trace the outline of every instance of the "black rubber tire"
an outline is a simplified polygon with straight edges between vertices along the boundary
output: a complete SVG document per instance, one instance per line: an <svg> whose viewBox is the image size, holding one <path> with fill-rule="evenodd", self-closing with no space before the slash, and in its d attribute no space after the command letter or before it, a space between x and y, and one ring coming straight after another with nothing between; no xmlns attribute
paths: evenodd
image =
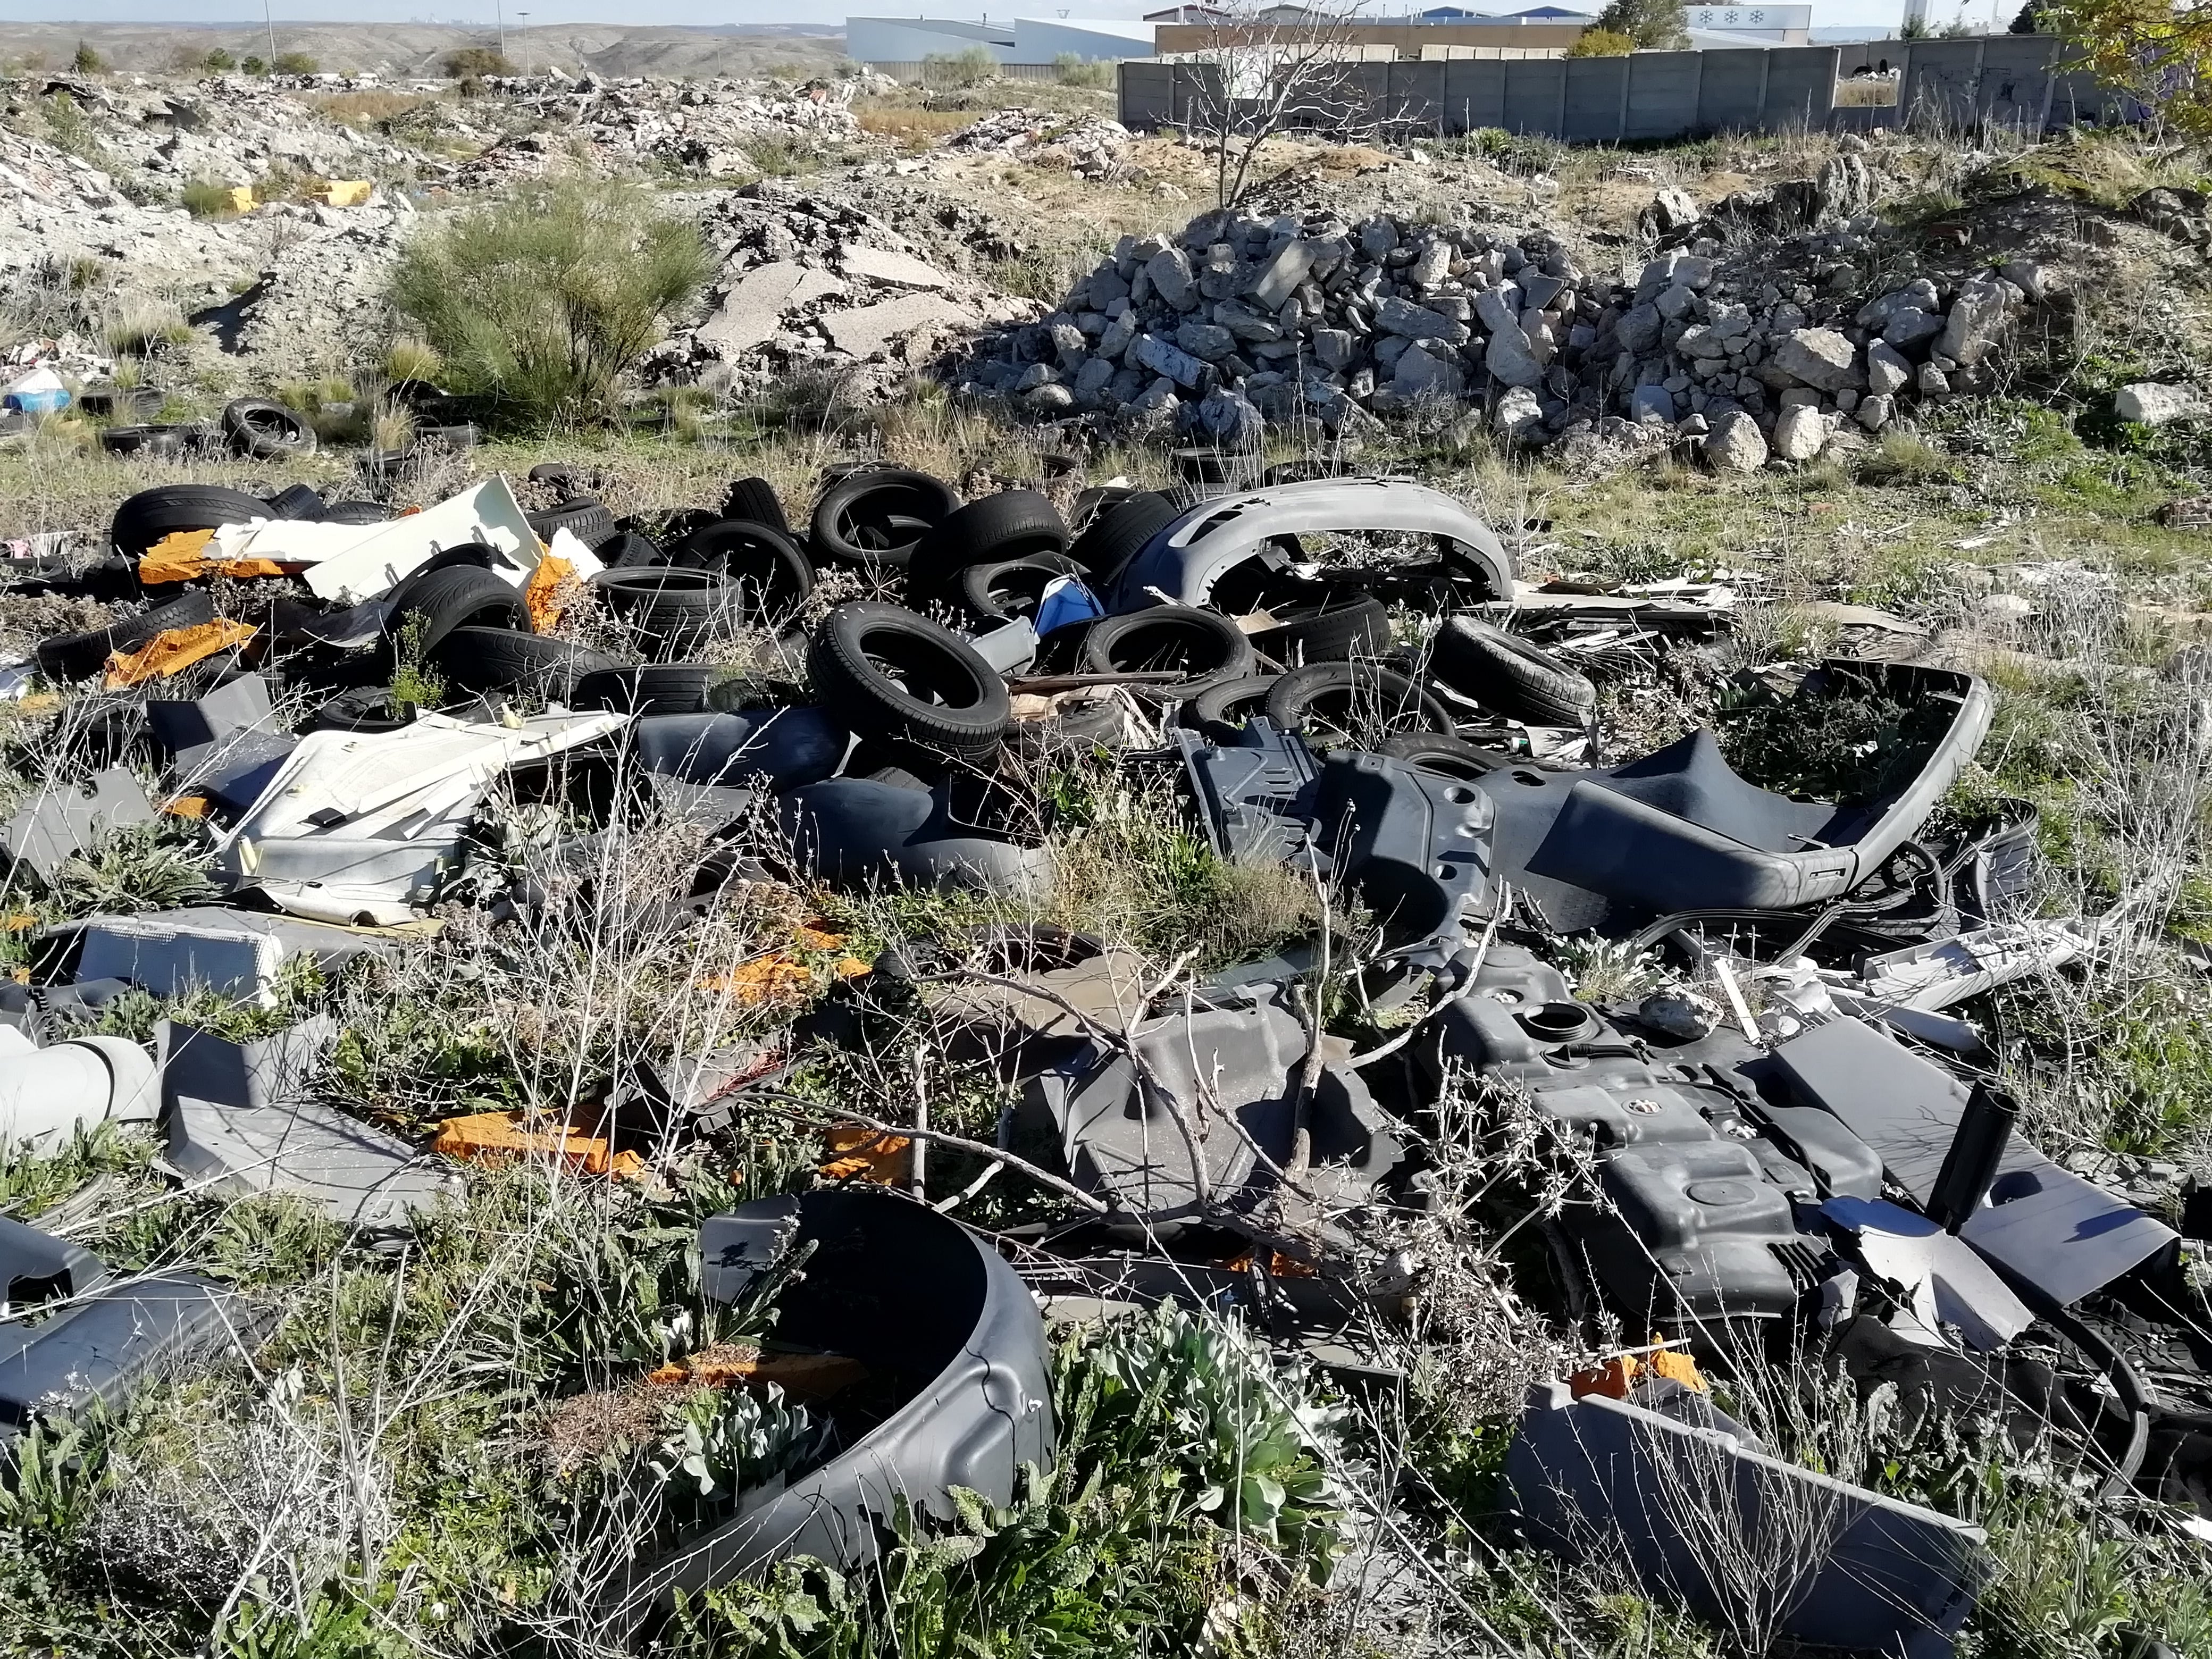
<svg viewBox="0 0 2212 1659"><path fill-rule="evenodd" d="M1078 566L1066 554L1048 554L969 566L959 573L956 596L963 609L981 620L1000 622L1037 616L1045 587L1062 576L1082 574Z"/></svg>
<svg viewBox="0 0 2212 1659"><path fill-rule="evenodd" d="M974 565L1066 551L1071 538L1065 523L1049 499L1036 491L1013 489L971 501L942 518L915 545L906 568L908 596L915 603L950 597L963 571Z"/></svg>
<svg viewBox="0 0 2212 1659"><path fill-rule="evenodd" d="M383 596L391 615L396 617L407 608L410 594L420 583L439 570L464 566L488 571L498 556L490 548L480 543L465 543L439 550L399 580Z"/></svg>
<svg viewBox="0 0 2212 1659"><path fill-rule="evenodd" d="M150 452L155 448L155 434L160 428L146 424L112 425L101 430L99 437L103 450L109 453L127 454Z"/></svg>
<svg viewBox="0 0 2212 1659"><path fill-rule="evenodd" d="M1219 682L1185 702L1180 712L1180 723L1217 744L1233 743L1250 716L1263 714L1267 696L1280 676L1263 673Z"/></svg>
<svg viewBox="0 0 2212 1659"><path fill-rule="evenodd" d="M852 730L948 755L972 758L996 751L1012 717L1009 694L1002 678L969 643L933 621L898 606L864 600L831 609L816 631L809 655L809 672L821 704Z"/></svg>
<svg viewBox="0 0 2212 1659"><path fill-rule="evenodd" d="M1103 673L1174 669L1183 676L1176 682L1132 686L1139 696L1188 698L1216 684L1248 676L1255 665L1251 640L1228 618L1217 612L1178 605L1164 605L1103 618L1093 624L1084 641L1081 661L1084 672Z"/></svg>
<svg viewBox="0 0 2212 1659"><path fill-rule="evenodd" d="M544 462L533 465L525 475L528 482L554 483L573 490L575 487L575 471L568 464L558 462Z"/></svg>
<svg viewBox="0 0 2212 1659"><path fill-rule="evenodd" d="M1079 537L1101 514L1140 492L1129 486L1109 485L1087 488L1076 495L1067 515L1071 531Z"/></svg>
<svg viewBox="0 0 2212 1659"><path fill-rule="evenodd" d="M817 562L904 569L926 532L961 507L961 498L951 486L927 474L904 469L867 467L844 475L824 489L811 521L810 550Z"/></svg>
<svg viewBox="0 0 2212 1659"><path fill-rule="evenodd" d="M1392 734L1377 745L1377 752L1426 771L1470 781L1516 763L1517 757L1504 750L1485 747L1443 732L1419 732Z"/></svg>
<svg viewBox="0 0 2212 1659"><path fill-rule="evenodd" d="M481 693L521 690L543 697L567 700L585 676L620 668L618 662L605 654L564 641L507 629L461 625L445 635L432 656L446 682L465 690Z"/></svg>
<svg viewBox="0 0 2212 1659"><path fill-rule="evenodd" d="M1382 720L1404 725L1416 718L1427 731L1450 733L1454 723L1448 709L1402 671L1368 663L1320 663L1295 670L1280 677L1268 692L1262 712L1279 727L1302 732L1315 726L1316 707L1346 706L1346 712L1364 713L1369 705Z"/></svg>
<svg viewBox="0 0 2212 1659"><path fill-rule="evenodd" d="M201 626L216 619L212 597L204 590L186 592L172 600L106 628L49 638L36 647L33 655L40 672L52 680L82 680L100 672L112 652L134 650L166 630Z"/></svg>
<svg viewBox="0 0 2212 1659"><path fill-rule="evenodd" d="M571 498L543 513L526 514L526 520L541 541L550 544L556 531L565 529L594 551L619 534L611 512L602 503L592 498Z"/></svg>
<svg viewBox="0 0 2212 1659"><path fill-rule="evenodd" d="M1255 652L1286 669L1312 663L1378 657L1390 647L1392 638L1388 606L1371 595L1361 594L1342 600L1330 600L1316 607L1275 612L1277 625L1254 632L1249 638Z"/></svg>
<svg viewBox="0 0 2212 1659"><path fill-rule="evenodd" d="M458 451L475 448L482 443L482 430L474 422L458 422L448 424L427 426L417 429L416 435L418 442L434 444L448 450Z"/></svg>
<svg viewBox="0 0 2212 1659"><path fill-rule="evenodd" d="M267 502L243 491L205 484L161 485L131 495L119 505L112 521L111 541L117 550L132 557L139 556L166 536L177 532L213 528L272 516Z"/></svg>
<svg viewBox="0 0 2212 1659"><path fill-rule="evenodd" d="M396 642L411 618L421 617L417 649L434 660L441 642L453 630L465 626L504 628L527 633L532 624L521 591L483 568L471 564L455 564L431 570L410 585L392 614L391 632Z"/></svg>
<svg viewBox="0 0 2212 1659"><path fill-rule="evenodd" d="M751 477L734 480L726 492L721 513L722 518L765 525L789 537L791 527L781 501L772 486L764 478Z"/></svg>
<svg viewBox="0 0 2212 1659"><path fill-rule="evenodd" d="M1135 494L1101 511L1069 549L1070 556L1090 574L1094 586L1102 587L1115 580L1130 561L1156 534L1179 516L1179 511L1159 492L1146 491Z"/></svg>
<svg viewBox="0 0 2212 1659"><path fill-rule="evenodd" d="M609 666L579 678L569 703L577 709L601 709L641 715L697 713L708 710L707 693L722 672L702 664L672 664L630 666Z"/></svg>
<svg viewBox="0 0 2212 1659"><path fill-rule="evenodd" d="M597 550L608 568L632 569L660 566L669 562L659 544L638 531L625 531L617 540Z"/></svg>
<svg viewBox="0 0 2212 1659"><path fill-rule="evenodd" d="M787 534L763 522L722 520L693 532L672 551L667 562L672 567L708 571L738 590L733 600L747 614L771 623L793 613L813 590L817 574L812 562Z"/></svg>
<svg viewBox="0 0 2212 1659"><path fill-rule="evenodd" d="M1583 728L1594 715L1597 699L1595 688L1588 678L1531 644L1504 630L1468 616L1448 617L1436 635L1430 659L1432 673L1446 686L1498 714L1534 725Z"/></svg>
<svg viewBox="0 0 2212 1659"><path fill-rule="evenodd" d="M357 526L386 522L392 518L391 510L380 503L359 499L332 503L324 512L322 522Z"/></svg>
<svg viewBox="0 0 2212 1659"><path fill-rule="evenodd" d="M1206 487L1211 495L1258 489L1261 483L1264 459L1257 453L1224 450L1210 447L1188 447L1174 449L1170 454L1179 478L1188 483Z"/></svg>
<svg viewBox="0 0 2212 1659"><path fill-rule="evenodd" d="M389 686L357 689L342 692L319 707L310 720L309 729L373 732L397 731L411 723L413 717L395 702Z"/></svg>
<svg viewBox="0 0 2212 1659"><path fill-rule="evenodd" d="M274 459L310 455L317 449L314 432L306 419L292 409L271 400L243 398L227 404L221 415L221 428L226 441L236 453L254 459Z"/></svg>
<svg viewBox="0 0 2212 1659"><path fill-rule="evenodd" d="M327 515L327 504L318 491L304 483L289 486L266 498L271 513L280 519L295 521L323 521Z"/></svg>
<svg viewBox="0 0 2212 1659"><path fill-rule="evenodd" d="M647 638L667 646L690 646L731 635L743 619L739 591L711 572L657 566L604 571L592 579L592 586L617 618Z"/></svg>

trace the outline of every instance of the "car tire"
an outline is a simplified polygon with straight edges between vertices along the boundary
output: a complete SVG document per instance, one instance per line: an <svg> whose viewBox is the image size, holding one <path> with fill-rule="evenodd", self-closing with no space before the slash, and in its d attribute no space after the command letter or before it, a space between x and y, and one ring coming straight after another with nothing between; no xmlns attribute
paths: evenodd
<svg viewBox="0 0 2212 1659"><path fill-rule="evenodd" d="M318 491L306 484L295 484L288 487L266 498L271 513L277 518L293 521L323 521L327 515L327 504Z"/></svg>
<svg viewBox="0 0 2212 1659"><path fill-rule="evenodd" d="M464 626L530 631L531 620L521 591L485 568L474 564L455 564L433 569L410 583L395 605L392 616L392 632L396 643L412 618L421 618L416 647L425 659L434 659L439 646L451 632Z"/></svg>
<svg viewBox="0 0 2212 1659"><path fill-rule="evenodd" d="M133 494L119 505L112 521L111 539L117 550L135 559L167 536L176 532L207 529L273 517L267 501L242 491L213 485L177 484L159 486Z"/></svg>
<svg viewBox="0 0 2212 1659"><path fill-rule="evenodd" d="M1180 722L1217 744L1236 743L1248 720L1264 713L1267 696L1280 675L1263 673L1219 682L1185 702L1180 713Z"/></svg>
<svg viewBox="0 0 2212 1659"><path fill-rule="evenodd" d="M388 685L354 689L340 693L320 706L310 720L310 730L330 730L372 733L397 731L412 723L414 716L395 700Z"/></svg>
<svg viewBox="0 0 2212 1659"><path fill-rule="evenodd" d="M1283 675L1269 690L1262 712L1285 731L1306 732L1328 719L1335 730L1352 733L1355 721L1405 724L1413 720L1429 731L1450 733L1454 724L1448 709L1410 677L1399 670L1366 663L1322 663L1303 667Z"/></svg>
<svg viewBox="0 0 2212 1659"><path fill-rule="evenodd" d="M716 575L736 591L732 600L747 614L771 623L796 611L813 590L817 574L812 562L787 534L763 522L721 520L693 532L673 550L667 562L673 568L702 570Z"/></svg>
<svg viewBox="0 0 2212 1659"><path fill-rule="evenodd" d="M1022 617L1034 619L1040 610L1045 588L1063 576L1081 574L1079 566L1065 554L1048 554L971 565L959 572L956 594L962 607L971 615L983 621L1003 622Z"/></svg>
<svg viewBox="0 0 2212 1659"><path fill-rule="evenodd" d="M932 620L897 606L864 600L832 609L816 631L809 655L810 673L821 702L852 730L962 758L987 756L1000 747L1012 714L1005 681L972 645Z"/></svg>
<svg viewBox="0 0 2212 1659"><path fill-rule="evenodd" d="M916 543L907 568L908 592L915 603L950 597L963 571L974 565L1065 552L1070 541L1067 527L1049 499L1035 490L1007 490L972 501L947 514Z"/></svg>
<svg viewBox="0 0 2212 1659"><path fill-rule="evenodd" d="M904 569L927 532L959 507L962 499L950 485L927 474L903 469L869 467L847 473L828 486L817 503L811 523L810 549L817 562Z"/></svg>
<svg viewBox="0 0 2212 1659"><path fill-rule="evenodd" d="M108 627L46 639L35 648L33 655L40 672L52 680L84 680L100 672L111 652L136 650L169 629L198 627L216 620L213 598L204 590L187 592L166 603Z"/></svg>
<svg viewBox="0 0 2212 1659"><path fill-rule="evenodd" d="M631 569L660 566L669 562L661 544L640 532L628 531L621 533L617 539L597 550L608 568Z"/></svg>
<svg viewBox="0 0 2212 1659"><path fill-rule="evenodd" d="M781 501L773 487L763 478L753 477L734 480L726 495L721 515L725 519L764 525L788 537L792 530Z"/></svg>
<svg viewBox="0 0 2212 1659"><path fill-rule="evenodd" d="M465 625L451 629L439 643L431 657L446 681L461 690L480 693L521 690L542 697L568 700L583 677L621 666L613 658L571 642L508 629Z"/></svg>
<svg viewBox="0 0 2212 1659"><path fill-rule="evenodd" d="M738 590L710 571L656 566L604 571L592 579L592 586L617 619L647 639L664 647L687 648L732 635L743 619Z"/></svg>
<svg viewBox="0 0 2212 1659"><path fill-rule="evenodd" d="M576 683L570 703L574 708L605 710L639 715L698 713L708 709L708 693L723 671L696 663L625 666L611 665L582 676Z"/></svg>
<svg viewBox="0 0 2212 1659"><path fill-rule="evenodd" d="M540 540L549 545L556 532L564 528L595 552L619 534L612 513L602 503L594 499L579 497L562 501L544 513L528 514L526 519Z"/></svg>
<svg viewBox="0 0 2212 1659"><path fill-rule="evenodd" d="M1148 491L1135 494L1103 509L1069 548L1069 554L1089 574L1092 587L1100 591L1117 580L1129 562L1161 531L1180 514L1162 493Z"/></svg>
<svg viewBox="0 0 2212 1659"><path fill-rule="evenodd" d="M1099 619L1085 637L1081 660L1084 672L1104 674L1172 669L1182 677L1175 682L1132 686L1140 695L1188 698L1212 685L1246 676L1253 670L1254 653L1250 639L1230 619L1217 612L1178 605L1164 605Z"/></svg>
<svg viewBox="0 0 2212 1659"><path fill-rule="evenodd" d="M1437 680L1497 714L1535 725L1581 728L1595 715L1597 699L1595 685L1586 678L1536 647L1504 630L1464 615L1448 617L1435 637L1430 665Z"/></svg>
<svg viewBox="0 0 2212 1659"><path fill-rule="evenodd" d="M1371 595L1360 594L1341 601L1326 600L1317 606L1273 612L1276 625L1254 632L1249 638L1256 653L1287 669L1313 663L1378 657L1391 647L1392 637L1388 606Z"/></svg>
<svg viewBox="0 0 2212 1659"><path fill-rule="evenodd" d="M236 399L226 405L220 416L221 431L232 449L240 455L260 459L279 459L313 454L317 447L314 431L304 417L285 405L268 399Z"/></svg>

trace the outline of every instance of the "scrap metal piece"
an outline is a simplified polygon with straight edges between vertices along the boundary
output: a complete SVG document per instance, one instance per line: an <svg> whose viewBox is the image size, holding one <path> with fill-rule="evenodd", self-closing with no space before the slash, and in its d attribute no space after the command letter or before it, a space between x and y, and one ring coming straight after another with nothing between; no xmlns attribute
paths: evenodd
<svg viewBox="0 0 2212 1659"><path fill-rule="evenodd" d="M1121 613L1164 603L1205 607L1219 577L1237 564L1267 552L1285 538L1343 532L1425 534L1454 548L1488 586L1488 598L1504 598L1513 593L1513 560L1491 528L1452 498L1429 486L1393 478L1317 479L1212 498L1198 504L1161 529L1129 562L1113 586L1109 611Z"/></svg>
<svg viewBox="0 0 2212 1659"><path fill-rule="evenodd" d="M2179 1235L2148 1214L2065 1169L2015 1137L2004 1153L1987 1203L1964 1223L1959 1236L2008 1273L2034 1286L2062 1307L2077 1301L2177 1244ZM1969 1089L1951 1074L1906 1050L1862 1020L1846 1018L1820 1026L1776 1047L1772 1055L1781 1078L1798 1099L1831 1112L1880 1156L1888 1176L1924 1207L1930 1200L1968 1100Z"/></svg>
<svg viewBox="0 0 2212 1659"><path fill-rule="evenodd" d="M398 1232L410 1226L410 1215L459 1190L459 1181L402 1141L311 1097L307 1086L337 1036L336 1021L323 1017L258 1042L240 1045L201 1030L164 1021L160 1030L169 1163L187 1178L222 1191L239 1194L281 1191L301 1194L342 1224L371 1232Z"/></svg>
<svg viewBox="0 0 2212 1659"><path fill-rule="evenodd" d="M1192 1222L1250 1210L1279 1188L1299 1131L1299 1079L1308 1048L1308 1032L1281 983L1260 985L1132 1026L1127 1048L1093 1042L1063 1070L1042 1075L1031 1086L1031 1104L1049 1113L1073 1180L1107 1200L1119 1216L1144 1236L1168 1237ZM1312 1165L1299 1179L1326 1209L1362 1203L1405 1154L1356 1070L1324 1062L1306 1112ZM1190 1125L1206 1169L1202 1176L1182 1123Z"/></svg>
<svg viewBox="0 0 2212 1659"><path fill-rule="evenodd" d="M774 1490L751 1494L738 1516L716 1530L634 1570L615 1595L617 1616L634 1620L684 1595L757 1573L783 1557L810 1557L848 1571L878 1559L897 1507L906 1503L941 1521L955 1519L954 1486L1000 1505L1012 1502L1025 1464L1049 1471L1056 1446L1043 1323L1024 1282L994 1250L951 1218L891 1193L826 1190L752 1203L702 1225L702 1290L711 1300L734 1300L747 1295L788 1246L813 1247L801 1273L778 1294L776 1322L763 1341L778 1348L845 1355L899 1389L899 1404L866 1424L844 1453Z"/></svg>
<svg viewBox="0 0 2212 1659"><path fill-rule="evenodd" d="M98 1256L77 1244L13 1219L0 1217L0 1321L22 1316L47 1301L85 1295L107 1281L109 1273Z"/></svg>
<svg viewBox="0 0 2212 1659"><path fill-rule="evenodd" d="M155 822L155 813L143 788L128 769L115 768L99 773L82 785L55 785L40 791L7 825L5 848L11 860L30 870L42 883L51 885L64 864L121 826Z"/></svg>
<svg viewBox="0 0 2212 1659"><path fill-rule="evenodd" d="M1729 1420L1698 1405L1704 1396L1675 1395L1666 1408L1701 1423L1595 1394L1577 1401L1565 1383L1552 1382L1535 1389L1506 1461L1506 1476L1526 1530L1542 1546L1573 1558L1601 1557L1625 1565L1647 1592L1674 1595L1705 1617L1718 1619L1750 1597L1776 1619L1780 1633L1821 1646L1913 1659L1949 1659L1956 1637L1994 1570L1981 1528L1770 1456Z"/></svg>
<svg viewBox="0 0 2212 1659"><path fill-rule="evenodd" d="M1835 987L1883 1007L1935 1012L2031 975L2049 971L2076 959L2091 940L2078 927L2067 921L2033 921L1994 923L1954 935L1865 958L1855 980L1836 979Z"/></svg>

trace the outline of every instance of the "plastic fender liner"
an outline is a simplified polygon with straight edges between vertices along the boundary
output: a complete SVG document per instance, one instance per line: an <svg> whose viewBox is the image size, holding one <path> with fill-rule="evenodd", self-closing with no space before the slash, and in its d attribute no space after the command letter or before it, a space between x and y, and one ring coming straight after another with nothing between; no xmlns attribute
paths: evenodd
<svg viewBox="0 0 2212 1659"><path fill-rule="evenodd" d="M1387 479L1329 479L1283 485L1203 501L1160 530L1134 555L1114 585L1109 610L1119 613L1167 602L1205 606L1218 578L1234 566L1259 553L1277 538L1340 532L1398 532L1436 536L1466 549L1487 577L1493 598L1510 599L1513 592L1513 562L1492 530L1449 496L1425 485Z"/></svg>
<svg viewBox="0 0 2212 1659"><path fill-rule="evenodd" d="M1487 914L1492 801L1468 783L1423 772L1409 764L1372 753L1346 750L1330 754L1321 770L1314 808L1322 844L1381 921L1398 955L1407 955L1437 968L1467 944L1462 927L1467 916Z"/></svg>
<svg viewBox="0 0 2212 1659"><path fill-rule="evenodd" d="M956 1222L899 1195L852 1190L828 1190L747 1204L702 1225L702 1291L715 1301L740 1298L787 1243L816 1245L801 1276L783 1291L769 1341L846 1354L912 1389L904 1401L842 1455L774 1492L750 1495L744 1512L712 1533L635 1570L616 1595L617 1613L633 1621L686 1594L747 1576L786 1556L809 1556L848 1571L877 1559L899 1499L942 1521L956 1517L949 1488L966 1487L997 1505L1012 1502L1024 1464L1050 1470L1056 1446L1044 1325L1024 1282L999 1255Z"/></svg>

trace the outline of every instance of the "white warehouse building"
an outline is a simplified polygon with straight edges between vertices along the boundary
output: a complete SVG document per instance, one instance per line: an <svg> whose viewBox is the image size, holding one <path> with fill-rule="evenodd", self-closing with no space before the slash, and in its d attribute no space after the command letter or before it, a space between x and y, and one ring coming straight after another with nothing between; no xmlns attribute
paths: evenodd
<svg viewBox="0 0 2212 1659"><path fill-rule="evenodd" d="M877 16L846 18L846 56L859 63L880 66L915 65L929 58L955 56L981 45L1000 64L1012 66L1048 66L1066 55L1085 62L1148 57L1153 54L1153 26L1148 22L1117 19L1018 18L1001 22Z"/></svg>

